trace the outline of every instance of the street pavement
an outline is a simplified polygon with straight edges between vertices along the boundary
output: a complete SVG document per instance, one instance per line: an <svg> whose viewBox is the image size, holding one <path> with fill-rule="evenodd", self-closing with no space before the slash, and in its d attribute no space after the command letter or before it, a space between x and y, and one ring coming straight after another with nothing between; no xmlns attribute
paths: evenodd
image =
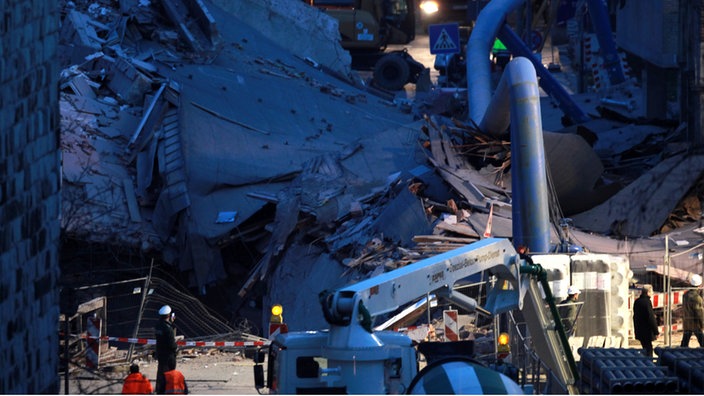
<svg viewBox="0 0 704 396"><path fill-rule="evenodd" d="M178 358L177 369L183 373L189 388L189 394L257 394L254 384L253 369L253 360L244 357L240 353L211 350L196 352L189 351L185 354L180 354ZM71 372L68 383L69 387L69 394L121 394L123 381L128 374L129 364L121 364L120 365L103 367L99 373L93 373L84 369L76 369ZM155 388L157 362L150 359L139 361L141 371L150 381ZM61 375L60 394L65 394L65 376Z"/></svg>
<svg viewBox="0 0 704 396"><path fill-rule="evenodd" d="M257 394L254 384L253 369L254 362L238 352L222 352L215 350L191 350L180 354L177 367L185 376L189 389L190 394L215 394L246 395ZM69 394L121 394L123 379L127 376L128 366L124 364L98 374L94 374L84 370L74 370L69 377ZM157 365L156 361L150 359L140 361L140 371L155 385L155 381ZM675 347L679 346L682 336L682 332L674 332L671 338L671 345ZM655 348L666 346L663 334L653 343ZM630 339L628 348L640 349L640 343L636 340ZM60 394L65 394L65 377L61 376ZM689 347L695 348L699 346L696 337L692 337Z"/></svg>

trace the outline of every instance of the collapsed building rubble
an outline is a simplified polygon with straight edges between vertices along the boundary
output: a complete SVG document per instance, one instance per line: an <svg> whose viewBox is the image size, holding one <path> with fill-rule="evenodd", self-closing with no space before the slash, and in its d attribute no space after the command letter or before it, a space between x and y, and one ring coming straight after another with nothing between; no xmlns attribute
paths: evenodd
<svg viewBox="0 0 704 396"><path fill-rule="evenodd" d="M316 328L325 325L317 304L317 293L486 237L511 237L510 144L505 137L484 136L475 126L436 115L408 114L393 103L373 95L347 77L349 64L336 51L321 68L308 54L290 53L281 33L276 44L226 10L244 8L243 2L208 4L195 0L150 2L121 0L117 9L110 8L111 2L66 2L62 41L64 70L61 87L64 202L62 229L69 239L129 247L185 275L186 285L206 297L215 287L229 290L219 308L236 316L261 314L263 307L283 300L294 313L288 321L292 328ZM569 238L595 252L630 254L632 267L643 272L662 260L663 239L655 236L673 217L680 202L695 223L701 216L689 201L702 201L693 188L704 169L704 160L686 153L676 142L667 145L676 155L661 150L681 129L638 125L629 119L599 120L576 127L577 133L545 132L550 173L563 214L555 213L555 221L571 215L575 227L566 235L556 226L552 241ZM700 260L682 256L677 265L685 274L699 270ZM685 226L681 239L700 240L691 224ZM646 194L653 197L649 204L635 205ZM591 231L632 240L594 236ZM313 8L311 18L323 18Z"/></svg>

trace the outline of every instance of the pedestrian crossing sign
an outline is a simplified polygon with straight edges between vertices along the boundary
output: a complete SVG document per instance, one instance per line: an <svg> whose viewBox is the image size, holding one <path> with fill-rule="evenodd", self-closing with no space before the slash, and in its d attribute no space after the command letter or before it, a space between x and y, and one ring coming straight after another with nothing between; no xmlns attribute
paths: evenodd
<svg viewBox="0 0 704 396"><path fill-rule="evenodd" d="M429 25L428 29L430 50L430 54L443 54L460 53L459 25L456 23L451 23L449 24L441 24Z"/></svg>

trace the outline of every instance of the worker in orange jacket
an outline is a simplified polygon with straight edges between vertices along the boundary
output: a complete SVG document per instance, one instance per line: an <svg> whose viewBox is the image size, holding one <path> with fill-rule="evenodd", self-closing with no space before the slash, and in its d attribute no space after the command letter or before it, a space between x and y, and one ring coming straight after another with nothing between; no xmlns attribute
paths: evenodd
<svg viewBox="0 0 704 396"><path fill-rule="evenodd" d="M130 374L125 378L122 391L122 394L153 394L153 388L150 382L139 370L139 365L133 363L130 367Z"/></svg>
<svg viewBox="0 0 704 396"><path fill-rule="evenodd" d="M164 394L180 394L184 395L189 393L187 384L186 384L184 375L180 371L175 369L176 368L170 365L170 369L164 373L164 381L165 385Z"/></svg>

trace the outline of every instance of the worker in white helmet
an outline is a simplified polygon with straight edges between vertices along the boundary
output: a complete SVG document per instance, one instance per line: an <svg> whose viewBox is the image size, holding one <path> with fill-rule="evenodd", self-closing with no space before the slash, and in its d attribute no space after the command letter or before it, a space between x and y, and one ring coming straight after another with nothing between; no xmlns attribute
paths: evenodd
<svg viewBox="0 0 704 396"><path fill-rule="evenodd" d="M163 305L159 311L160 319L155 327L156 347L156 357L158 361L158 365L156 379L156 394L165 394L165 381L164 372L175 369L176 365L177 344L175 336L176 330L173 323L175 319L175 314L169 305Z"/></svg>
<svg viewBox="0 0 704 396"><path fill-rule="evenodd" d="M568 295L559 305L559 312L564 330L568 338L574 334L574 325L577 318L578 311L578 307L577 303L581 292L578 287L571 285L568 289L567 293Z"/></svg>
<svg viewBox="0 0 704 396"><path fill-rule="evenodd" d="M700 347L704 347L704 321L703 300L700 294L699 290L702 284L702 277L695 273L690 279L690 284L694 287L685 293L683 300L683 335L680 347L688 347L691 336L694 334L698 341Z"/></svg>

